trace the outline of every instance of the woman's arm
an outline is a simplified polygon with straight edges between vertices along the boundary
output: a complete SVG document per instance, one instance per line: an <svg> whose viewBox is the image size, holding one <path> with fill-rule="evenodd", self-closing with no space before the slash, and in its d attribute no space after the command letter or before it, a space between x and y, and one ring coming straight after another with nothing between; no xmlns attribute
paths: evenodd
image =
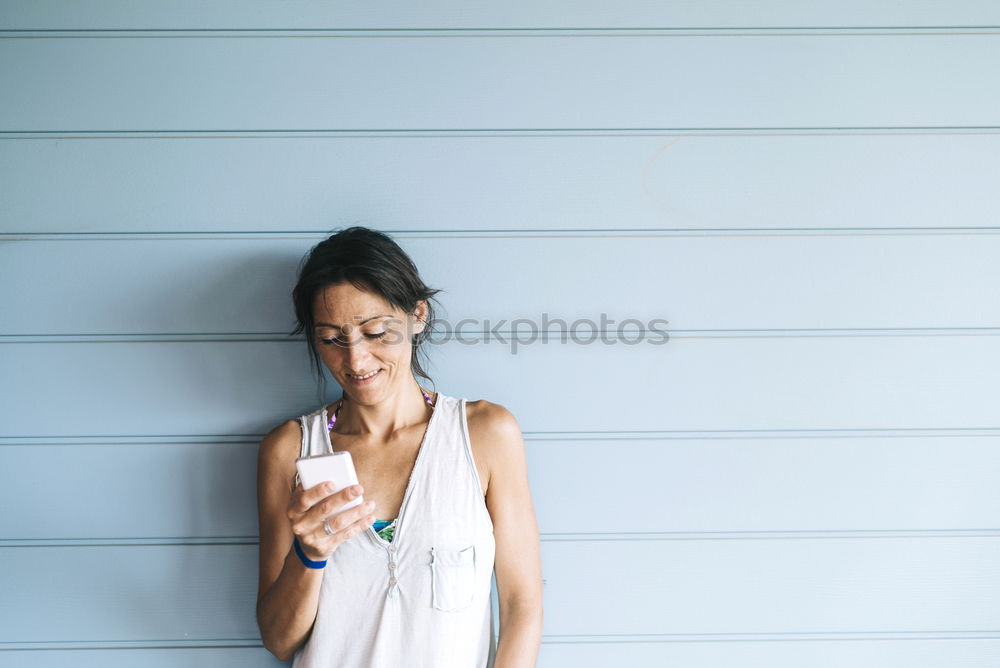
<svg viewBox="0 0 1000 668"><path fill-rule="evenodd" d="M500 611L500 627L495 668L533 668L536 664L543 626L542 579L539 534L529 486L523 437L515 417L503 406L480 400L469 416L469 431L476 455L482 458L488 473L486 483L486 504L492 519L496 544L495 570Z"/></svg>
<svg viewBox="0 0 1000 668"><path fill-rule="evenodd" d="M318 605L318 597L323 570L306 568L292 549L293 534L290 529L287 509L291 493L289 476L294 476L294 458L298 456L298 446L301 436L300 429L295 421L288 421L268 434L261 443L258 453L257 483L259 530L259 573L256 615L264 647L281 660L289 660L311 631Z"/></svg>
<svg viewBox="0 0 1000 668"><path fill-rule="evenodd" d="M371 524L371 509L364 504L343 512L329 522L335 535L318 537L317 527L324 517L350 500L355 489L348 488L331 495L327 484L304 490L299 486L290 490L301 441L301 431L296 421L289 421L271 431L261 443L258 454L258 503L260 555L256 616L264 646L280 660L290 660L309 635L316 617L323 570L306 567L292 548L293 537L300 534L300 545L308 558L319 561L328 557L338 545Z"/></svg>

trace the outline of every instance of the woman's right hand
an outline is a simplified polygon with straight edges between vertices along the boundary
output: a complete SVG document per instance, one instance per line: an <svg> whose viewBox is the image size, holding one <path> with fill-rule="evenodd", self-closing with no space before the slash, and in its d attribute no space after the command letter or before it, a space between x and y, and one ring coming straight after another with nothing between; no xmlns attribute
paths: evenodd
<svg viewBox="0 0 1000 668"><path fill-rule="evenodd" d="M375 502L369 501L340 513L328 521L329 527L335 532L328 536L322 525L324 519L337 509L360 496L364 492L360 485L349 486L339 492L331 494L332 483L323 483L309 489L303 489L300 481L294 489L287 508L287 514L292 530L306 556L313 560L325 560L346 540L373 525Z"/></svg>

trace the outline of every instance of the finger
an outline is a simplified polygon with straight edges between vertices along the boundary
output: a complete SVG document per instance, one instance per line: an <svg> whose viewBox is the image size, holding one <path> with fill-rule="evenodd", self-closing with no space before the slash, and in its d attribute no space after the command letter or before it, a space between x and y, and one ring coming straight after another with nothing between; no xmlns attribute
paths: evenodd
<svg viewBox="0 0 1000 668"><path fill-rule="evenodd" d="M367 501L356 507L346 510L327 520L327 524L334 533L342 531L364 520L370 515L374 518L372 514L375 509L375 501ZM317 524L323 532L323 521L328 515L321 515Z"/></svg>
<svg viewBox="0 0 1000 668"><path fill-rule="evenodd" d="M301 487L301 483L298 483L293 489L286 506L286 515L291 521L301 513L298 509L303 491Z"/></svg>
<svg viewBox="0 0 1000 668"><path fill-rule="evenodd" d="M354 523L348 527L348 537L365 530L374 525L375 520L375 516L372 514L364 515Z"/></svg>
<svg viewBox="0 0 1000 668"><path fill-rule="evenodd" d="M323 497L319 502L304 508L301 498L291 503L287 512L287 517L291 523L293 532L297 535L302 536L312 533L320 526L325 518L333 516L337 511L345 505L344 497L356 493L349 490L342 490L337 493Z"/></svg>
<svg viewBox="0 0 1000 668"><path fill-rule="evenodd" d="M308 544L310 548L307 552L326 555L325 558L332 554L342 543L373 525L375 518L374 513L362 514L360 518L338 530L332 535L327 535L321 527L316 533L309 533L299 539L303 546ZM342 518L347 512L330 520L330 524L336 526L347 518Z"/></svg>
<svg viewBox="0 0 1000 668"><path fill-rule="evenodd" d="M327 496L313 506L310 511L318 514L322 517L328 516L333 514L349 503L356 503L362 496L362 490L360 485L355 485L344 489L334 494ZM358 504L357 507L364 504Z"/></svg>
<svg viewBox="0 0 1000 668"><path fill-rule="evenodd" d="M348 524L345 528L337 532L331 537L335 540L337 545L357 534L368 529L375 522L375 515L370 514L364 514L358 519L352 523Z"/></svg>
<svg viewBox="0 0 1000 668"><path fill-rule="evenodd" d="M301 516L307 517L311 523L320 522L325 517L333 515L342 509L347 504L360 500L362 490L359 484L323 497L317 502L305 510L290 512L289 517L294 520Z"/></svg>
<svg viewBox="0 0 1000 668"><path fill-rule="evenodd" d="M307 489L303 489L300 483L295 487L287 505L286 514L290 520L293 520L307 511L319 500L328 495L332 489L332 483L326 482Z"/></svg>
<svg viewBox="0 0 1000 668"><path fill-rule="evenodd" d="M360 485L349 486L334 495L334 484L328 481L292 495L289 506L290 513L300 514L304 513L321 501L328 497L340 495L348 495L338 504L334 504L334 508L342 506L349 500L361 495L363 491Z"/></svg>

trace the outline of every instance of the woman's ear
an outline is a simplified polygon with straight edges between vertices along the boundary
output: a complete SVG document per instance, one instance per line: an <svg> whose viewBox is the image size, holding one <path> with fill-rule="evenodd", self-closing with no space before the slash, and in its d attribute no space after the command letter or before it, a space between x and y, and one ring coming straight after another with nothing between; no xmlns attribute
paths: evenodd
<svg viewBox="0 0 1000 668"><path fill-rule="evenodd" d="M420 300L417 304L413 314L416 320L414 324L414 333L419 333L424 331L427 325L428 307L426 300Z"/></svg>

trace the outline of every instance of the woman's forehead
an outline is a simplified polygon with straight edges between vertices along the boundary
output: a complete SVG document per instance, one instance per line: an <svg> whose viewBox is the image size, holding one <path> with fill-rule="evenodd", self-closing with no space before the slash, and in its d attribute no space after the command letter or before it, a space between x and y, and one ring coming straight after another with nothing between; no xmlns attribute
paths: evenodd
<svg viewBox="0 0 1000 668"><path fill-rule="evenodd" d="M359 325L366 321L383 317L398 317L399 311L393 307L379 295L359 289L349 283L327 287L317 292L314 302L314 320L318 326L340 326L346 324Z"/></svg>

